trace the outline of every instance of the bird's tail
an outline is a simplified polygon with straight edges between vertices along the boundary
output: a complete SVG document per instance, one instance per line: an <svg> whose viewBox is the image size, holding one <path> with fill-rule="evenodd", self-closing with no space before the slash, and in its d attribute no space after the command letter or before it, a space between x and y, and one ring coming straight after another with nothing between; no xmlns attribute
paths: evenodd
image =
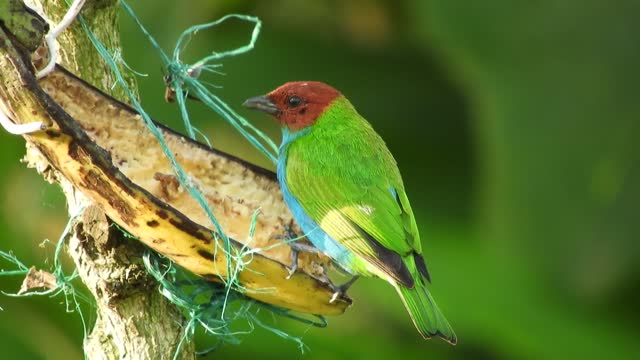
<svg viewBox="0 0 640 360"><path fill-rule="evenodd" d="M457 338L454 331L438 307L435 301L429 292L426 286L426 280L416 271L414 274L415 283L413 288L408 288L396 282L392 283L400 296L415 326L421 335L426 339L437 336L453 345L457 344Z"/></svg>

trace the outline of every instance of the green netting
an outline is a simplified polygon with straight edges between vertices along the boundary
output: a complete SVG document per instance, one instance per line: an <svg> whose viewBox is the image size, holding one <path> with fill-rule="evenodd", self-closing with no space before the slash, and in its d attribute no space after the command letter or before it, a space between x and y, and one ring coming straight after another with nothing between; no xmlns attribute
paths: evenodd
<svg viewBox="0 0 640 360"><path fill-rule="evenodd" d="M95 308L95 302L93 298L77 291L73 283L79 276L75 270L70 274L66 274L61 262L62 250L66 240L69 236L73 225L78 215L71 217L61 235L56 245L50 272L56 280L57 288L39 291L35 290L30 290L23 293L9 293L2 291L2 294L12 297L21 297L44 296L54 297L63 296L65 300L65 305L67 313L77 313L81 320L83 328L83 335L85 339L88 335L88 325L82 310L80 301ZM6 270L0 267L0 276L19 276L24 278L29 272L30 269L13 254L9 252L0 251L0 259L4 260L17 268L14 270ZM82 210L77 213L80 214Z"/></svg>
<svg viewBox="0 0 640 360"><path fill-rule="evenodd" d="M204 210L213 226L215 239L221 239L223 247L215 240L214 256L218 251L224 251L228 259L226 277L221 278L222 285L195 277L166 258L150 251L143 258L147 271L160 283L160 292L173 303L182 308L188 320L181 343L193 337L198 327L208 334L215 335L218 342L238 343L239 335L251 332L255 326L262 327L284 338L295 341L303 352L304 345L300 338L292 336L260 320L259 316L260 310L266 310L275 315L292 318L313 326L327 326L324 317L299 317L287 310L257 302L243 295L245 289L237 282L237 274L252 260L252 254L263 249L250 249L247 245L240 249L232 247L229 239L203 196L194 185L167 145L163 136L126 82L118 64L128 67L118 52L110 51L97 39L83 18L79 15L78 20L96 49L108 65L116 78L114 85L122 87L131 103L139 113L148 128L157 139L170 163L179 182ZM186 102L187 96L194 96L232 125L237 131L270 160L275 163L278 149L273 141L236 112L213 92L219 86L199 79L204 72L219 74L220 60L247 53L255 46L262 25L258 18L244 15L230 14L215 21L190 27L179 38L172 57L168 56L142 24L126 1L121 0L120 4L125 13L129 15L157 52L167 70L167 85L173 89L188 136L195 140L198 134L210 145L210 140L191 124ZM239 48L222 52L214 52L191 65L183 63L180 57L186 48L190 38L200 31L212 28L230 19L251 22L254 26L249 42ZM74 219L71 219L56 248L53 273L57 278L58 289L30 293L21 296L64 294L68 309L79 313L85 326L85 337L88 331L78 303L79 299L91 303L91 299L76 292L71 283L78 274L65 275L59 261L60 251ZM10 253L0 252L0 257L16 266L16 270L0 271L0 276L15 275L25 276L29 269ZM256 209L253 216L248 243L253 235L260 210ZM245 330L236 330L231 326L243 320ZM289 239L274 246L297 240ZM272 289L262 289L258 291L272 291Z"/></svg>

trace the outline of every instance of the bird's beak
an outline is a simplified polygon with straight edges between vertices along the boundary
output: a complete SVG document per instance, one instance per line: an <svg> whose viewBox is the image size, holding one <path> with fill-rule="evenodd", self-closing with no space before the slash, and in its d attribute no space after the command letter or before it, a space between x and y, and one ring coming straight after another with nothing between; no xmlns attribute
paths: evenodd
<svg viewBox="0 0 640 360"><path fill-rule="evenodd" d="M280 111L276 105L266 96L259 96L248 99L242 105L247 108L252 109L259 110L267 113L271 115L276 115Z"/></svg>

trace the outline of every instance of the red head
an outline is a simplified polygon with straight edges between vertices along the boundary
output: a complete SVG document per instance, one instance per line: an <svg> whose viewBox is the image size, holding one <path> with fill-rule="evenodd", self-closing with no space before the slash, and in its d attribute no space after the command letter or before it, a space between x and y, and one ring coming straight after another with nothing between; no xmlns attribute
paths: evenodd
<svg viewBox="0 0 640 360"><path fill-rule="evenodd" d="M321 82L309 81L301 81L297 82L288 82L269 93L265 96L254 97L244 102L243 106L254 109L260 110L268 113L275 117L281 125L295 131L313 125L328 105L341 95L337 90L328 85Z"/></svg>

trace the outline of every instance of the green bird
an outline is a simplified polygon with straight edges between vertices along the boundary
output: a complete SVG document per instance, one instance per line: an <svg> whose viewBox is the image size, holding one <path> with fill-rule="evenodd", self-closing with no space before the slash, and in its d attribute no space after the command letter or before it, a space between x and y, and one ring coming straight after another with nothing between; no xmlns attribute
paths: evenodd
<svg viewBox="0 0 640 360"><path fill-rule="evenodd" d="M284 198L296 221L306 236L318 250L330 257L340 268L356 276L374 276L384 279L396 289L420 334L425 338L437 336L452 344L457 342L456 335L427 289L430 278L423 256L417 225L395 160L383 140L341 92L321 82L304 81L286 83L266 95L249 99L242 105L271 114L281 124L283 137L279 150L277 174Z"/></svg>

